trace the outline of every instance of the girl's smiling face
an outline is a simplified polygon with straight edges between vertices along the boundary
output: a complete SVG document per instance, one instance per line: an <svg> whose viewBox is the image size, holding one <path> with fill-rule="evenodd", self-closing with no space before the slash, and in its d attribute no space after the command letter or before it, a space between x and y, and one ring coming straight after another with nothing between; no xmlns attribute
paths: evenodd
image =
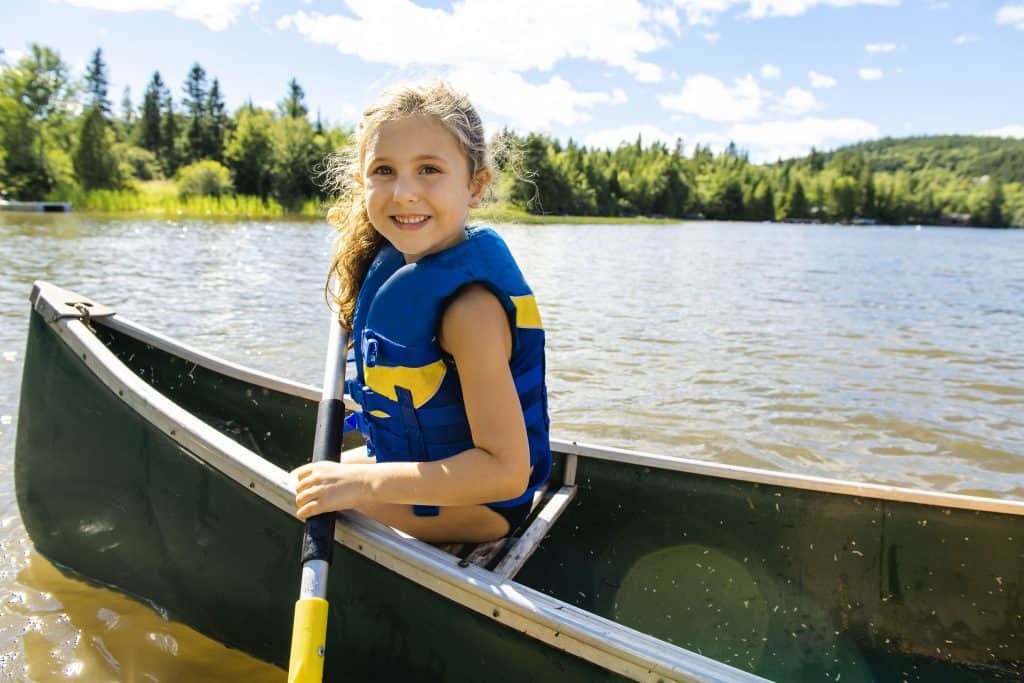
<svg viewBox="0 0 1024 683"><path fill-rule="evenodd" d="M464 229L469 208L478 206L489 178L485 172L471 179L468 158L450 131L441 123L429 116L417 115L381 124L367 143L361 166L367 214L374 228L404 254L407 264L455 245L465 238Z"/></svg>

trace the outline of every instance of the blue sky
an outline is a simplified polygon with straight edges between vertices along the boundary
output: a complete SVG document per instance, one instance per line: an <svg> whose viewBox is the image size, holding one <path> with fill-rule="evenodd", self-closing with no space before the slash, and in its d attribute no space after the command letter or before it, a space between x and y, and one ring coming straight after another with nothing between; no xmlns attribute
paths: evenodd
<svg viewBox="0 0 1024 683"><path fill-rule="evenodd" d="M718 149L732 139L758 162L885 136L955 133L1024 136L1024 0L462 0L455 2L416 0L2 0L0 38L6 61L14 61L34 41L55 48L80 76L93 49L103 47L116 104L128 85L136 105L153 70L159 70L179 99L186 72L195 61L218 79L232 109L248 99L268 107L283 97L288 79L298 77L313 111L334 123L349 123L388 84L429 76L444 76L469 93L492 131L506 125L521 131L540 131L593 146L609 146L637 138L707 143Z"/></svg>

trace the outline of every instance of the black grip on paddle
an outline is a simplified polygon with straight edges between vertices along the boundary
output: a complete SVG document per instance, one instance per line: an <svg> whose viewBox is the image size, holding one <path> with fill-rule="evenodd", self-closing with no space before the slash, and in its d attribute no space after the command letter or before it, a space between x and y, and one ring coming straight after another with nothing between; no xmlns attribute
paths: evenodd
<svg viewBox="0 0 1024 683"><path fill-rule="evenodd" d="M312 462L329 461L339 462L343 436L344 404L341 399L327 399L319 402ZM315 559L332 562L333 540L336 513L332 511L311 517L306 522L302 546L302 563Z"/></svg>

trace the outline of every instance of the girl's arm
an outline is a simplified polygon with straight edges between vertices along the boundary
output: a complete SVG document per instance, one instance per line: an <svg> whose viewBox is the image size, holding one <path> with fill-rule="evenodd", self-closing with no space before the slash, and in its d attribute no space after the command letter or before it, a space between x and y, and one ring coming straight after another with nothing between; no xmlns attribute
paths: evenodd
<svg viewBox="0 0 1024 683"><path fill-rule="evenodd" d="M452 355L458 368L469 423L475 447L440 461L361 464L314 463L297 468L298 483L296 500L301 519L323 512L351 508L368 503L385 503L451 506L469 505L512 498L521 494L527 487L530 473L529 446L521 407L509 366L512 342L508 319L498 299L483 285L470 285L461 291L447 308L442 320L440 341L443 348Z"/></svg>

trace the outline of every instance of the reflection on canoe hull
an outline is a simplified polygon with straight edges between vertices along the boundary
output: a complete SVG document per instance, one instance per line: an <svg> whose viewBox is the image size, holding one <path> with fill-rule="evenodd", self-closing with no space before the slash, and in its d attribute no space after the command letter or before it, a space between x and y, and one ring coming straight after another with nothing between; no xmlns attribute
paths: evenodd
<svg viewBox="0 0 1024 683"><path fill-rule="evenodd" d="M356 516L343 514L330 579L327 678L449 680L557 678L561 680L753 680L752 674L780 680L1014 680L1024 670L1024 505L833 482L559 443L554 481L575 470L576 497L513 581ZM302 525L293 517L284 473L309 456L316 410L316 390L239 368L183 347L109 313L81 322L63 303L80 297L45 286L36 292L25 363L15 467L18 501L26 527L40 552L80 575L155 602L208 636L282 666L287 660Z"/></svg>

